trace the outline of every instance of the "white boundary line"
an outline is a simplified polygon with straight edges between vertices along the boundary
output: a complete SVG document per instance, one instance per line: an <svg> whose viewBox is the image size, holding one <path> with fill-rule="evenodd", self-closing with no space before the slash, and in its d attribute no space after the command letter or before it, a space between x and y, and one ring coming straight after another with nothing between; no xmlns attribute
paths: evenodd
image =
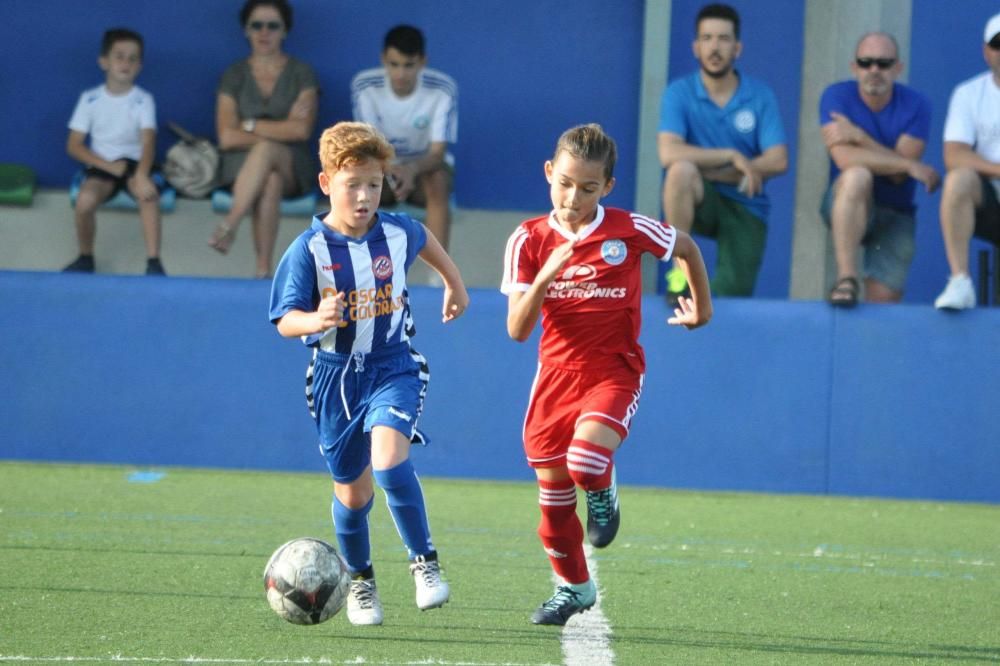
<svg viewBox="0 0 1000 666"><path fill-rule="evenodd" d="M584 549L591 578L598 589L597 601L589 611L572 616L567 622L562 632L561 643L565 666L614 666L615 656L610 644L610 639L612 634L611 625L601 609L601 596L602 592L597 574L597 563L592 557L593 549L589 544L585 544ZM561 579L554 575L556 584L564 584Z"/></svg>
<svg viewBox="0 0 1000 666"><path fill-rule="evenodd" d="M9 655L0 654L0 662L33 663L135 663L158 664L241 664L286 665L304 665L319 664L323 665L406 666L555 666L551 664L530 664L511 662L475 662L428 659L412 661L373 661L361 656L348 659L312 658L261 659L243 658L218 658L191 656L181 658L169 657L132 657L124 655L112 655L101 657L73 656L43 656Z"/></svg>

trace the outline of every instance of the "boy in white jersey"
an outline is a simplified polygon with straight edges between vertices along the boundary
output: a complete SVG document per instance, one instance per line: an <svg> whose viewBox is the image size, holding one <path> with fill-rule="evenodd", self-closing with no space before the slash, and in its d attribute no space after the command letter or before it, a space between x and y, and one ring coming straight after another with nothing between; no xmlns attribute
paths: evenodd
<svg viewBox="0 0 1000 666"><path fill-rule="evenodd" d="M400 24L386 34L381 58L383 66L362 71L353 78L351 88L354 120L370 123L386 136L395 149L396 158L387 171L387 186L383 188L382 205L387 206L400 202L409 202L426 209L426 225L447 250L451 220L449 202L452 185L453 157L447 152L448 144L457 142L458 92L455 80L442 72L428 68L423 34L415 27Z"/></svg>
<svg viewBox="0 0 1000 666"><path fill-rule="evenodd" d="M525 342L541 316L543 332L539 347L539 364L524 425L524 448L538 481L541 516L538 533L555 573L563 582L530 618L535 624L562 625L573 615L591 608L596 600L597 589L589 575L582 544L583 530L576 513L577 486L585 491L588 510L588 537L593 547L604 548L615 538L621 518L612 457L627 435L641 392L645 362L639 341L641 293L641 254L648 252L665 262L673 258L690 284L691 297L680 296L670 324L694 328L706 324L713 312L707 273L699 249L688 234L645 216L599 205L614 185L615 143L597 124L574 127L560 137L553 159L544 163L553 207L551 214L523 222L512 234L506 248L501 291L509 296L507 327L510 337Z"/></svg>
<svg viewBox="0 0 1000 666"><path fill-rule="evenodd" d="M423 610L442 606L449 598L449 585L441 578L436 551L432 543L421 486L409 458L410 442L423 439L417 428L428 377L425 361L410 345L411 325L405 274L418 256L439 274L444 284L443 321L448 322L462 315L470 302L458 269L433 235L411 217L377 211L385 170L393 154L392 146L372 127L364 123L340 122L321 135L319 186L329 197L331 211L314 217L311 227L292 243L279 263L272 286L269 317L284 337L299 337L315 350L307 375L307 400L318 428L321 449L335 484L332 511L337 540L353 577L347 605L348 618L355 625L381 625L383 614L371 563L368 516L374 500L374 482L384 490L395 525L409 553L418 607Z"/></svg>
<svg viewBox="0 0 1000 666"><path fill-rule="evenodd" d="M134 83L142 67L143 38L132 30L118 28L105 31L98 63L107 76L103 85L84 91L80 97L68 125L67 153L85 166L85 176L76 199L74 214L80 255L63 270L71 272L93 272L97 208L124 187L137 202L142 223L147 254L146 275L165 275L159 256L161 237L158 176L152 173L155 154L156 132L154 97Z"/></svg>

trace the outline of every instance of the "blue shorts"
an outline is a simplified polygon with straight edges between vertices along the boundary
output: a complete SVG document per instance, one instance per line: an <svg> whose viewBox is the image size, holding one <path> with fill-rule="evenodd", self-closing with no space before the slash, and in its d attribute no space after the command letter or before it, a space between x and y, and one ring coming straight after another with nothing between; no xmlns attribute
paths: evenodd
<svg viewBox="0 0 1000 666"><path fill-rule="evenodd" d="M307 401L318 429L320 450L334 480L341 483L349 483L358 478L371 461L370 433L374 426L385 426L395 429L416 443L425 443L425 438L417 429L417 422L422 411L429 378L426 362L419 353L404 343L373 354L339 354L316 350L307 374L306 389Z"/></svg>
<svg viewBox="0 0 1000 666"><path fill-rule="evenodd" d="M895 291L902 292L906 282L908 273L915 251L915 219L912 213L897 210L884 206L872 205L864 237L861 242L865 249L864 256L864 276L875 280ZM820 211L825 223L829 226L833 202L833 190L832 185L827 188Z"/></svg>

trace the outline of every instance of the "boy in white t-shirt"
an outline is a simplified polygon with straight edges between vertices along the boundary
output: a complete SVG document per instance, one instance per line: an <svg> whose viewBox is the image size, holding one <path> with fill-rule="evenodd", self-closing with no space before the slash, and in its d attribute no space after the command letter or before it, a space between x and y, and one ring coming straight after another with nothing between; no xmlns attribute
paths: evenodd
<svg viewBox="0 0 1000 666"><path fill-rule="evenodd" d="M98 64L107 76L103 85L84 91L78 101L68 125L67 153L85 166L85 176L76 199L74 214L80 255L63 270L71 272L93 272L97 208L124 188L136 199L143 227L147 256L146 275L165 275L159 256L161 237L159 191L151 176L155 152L156 131L155 108L153 96L133 83L142 67L143 43L142 36L132 30L117 28L104 32Z"/></svg>
<svg viewBox="0 0 1000 666"><path fill-rule="evenodd" d="M380 205L390 206L398 202L407 202L426 208L425 224L446 250L449 242L450 216L449 201L452 187L453 157L447 152L448 144L457 142L458 90L455 81L449 75L426 67L425 41L422 32L413 26L399 25L387 32L381 57L383 66L362 71L353 78L351 86L354 120L372 124L386 137L395 149L397 159L389 166Z"/></svg>
<svg viewBox="0 0 1000 666"><path fill-rule="evenodd" d="M947 257L951 273L945 288L935 301L935 307L942 310L960 310L976 307L976 293L969 272L969 246L973 234L1000 247L1000 112L1000 13L988 20L984 32L982 52L989 70L956 86L950 101L944 129L944 161L947 168L940 206L940 219Z"/></svg>

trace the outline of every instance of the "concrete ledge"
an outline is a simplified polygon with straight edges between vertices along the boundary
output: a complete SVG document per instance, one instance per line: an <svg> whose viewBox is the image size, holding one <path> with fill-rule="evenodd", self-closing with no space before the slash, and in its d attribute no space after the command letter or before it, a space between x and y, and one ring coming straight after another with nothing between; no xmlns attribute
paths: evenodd
<svg viewBox="0 0 1000 666"><path fill-rule="evenodd" d="M72 212L66 189L38 190L31 207L0 207L0 270L57 271L77 256L77 250ZM173 212L163 216L162 258L169 276L222 277L251 278L255 272L250 220L244 221L228 254L223 257L207 246L207 242L221 217L212 210L210 201L178 198ZM470 287L499 288L503 249L508 236L521 221L541 213L530 211L494 211L456 208L451 235L451 253ZM98 273L117 275L139 275L145 271L145 254L140 221L135 211L103 210L98 211L96 259ZM281 219L275 261L296 236L308 227L311 218L288 216ZM414 275L415 283L423 283L427 272L419 268Z"/></svg>

